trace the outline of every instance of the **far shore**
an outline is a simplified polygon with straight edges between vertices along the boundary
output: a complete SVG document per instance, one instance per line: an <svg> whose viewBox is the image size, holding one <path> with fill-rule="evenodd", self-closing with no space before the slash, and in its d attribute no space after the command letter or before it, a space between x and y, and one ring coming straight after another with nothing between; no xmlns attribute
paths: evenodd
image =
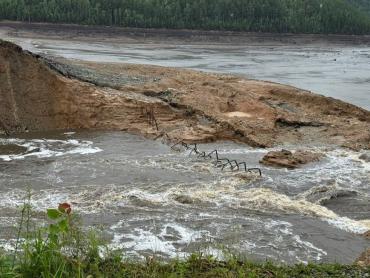
<svg viewBox="0 0 370 278"><path fill-rule="evenodd" d="M6 31L17 34L23 37L31 36L36 33L39 36L46 36L49 38L61 39L65 38L72 39L85 39L87 40L96 38L122 40L121 42L133 40L138 41L149 40L153 42L167 40L170 42L176 42L181 41L185 42L200 43L208 42L213 43L230 43L241 44L245 43L254 44L268 43L270 42L286 44L301 44L312 43L323 44L327 43L352 45L365 44L370 44L370 35L357 35L315 34L272 33L257 33L229 31L194 30L156 29L134 28L110 26L94 26L71 24L37 23L33 23L9 21L0 21L0 35Z"/></svg>

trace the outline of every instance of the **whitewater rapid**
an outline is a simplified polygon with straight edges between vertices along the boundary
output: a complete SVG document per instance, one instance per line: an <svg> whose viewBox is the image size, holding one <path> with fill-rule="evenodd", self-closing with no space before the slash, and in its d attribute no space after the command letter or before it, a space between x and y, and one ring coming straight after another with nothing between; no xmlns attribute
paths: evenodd
<svg viewBox="0 0 370 278"><path fill-rule="evenodd" d="M369 192L370 164L358 158L361 153L330 147L309 147L324 154L322 161L291 171L262 166L263 177L221 170L208 161L192 156L185 152L173 152L167 145L125 133L73 132L57 132L49 134L28 135L22 138L0 138L0 145L17 145L25 148L24 154L0 155L0 244L9 249L12 238L12 228L18 223L19 210L31 189L31 204L37 215L35 221L42 221L42 212L63 202L71 202L74 212L81 215L87 226L100 227L110 239L112 248L120 248L127 256L143 256L155 253L165 257L183 257L191 252L202 250L222 259L226 252L233 252L258 259L269 259L286 262L331 261L351 262L362 250L365 243L360 234L370 230ZM258 166L258 162L269 149L255 149L234 143L218 142L213 144L202 144L199 148L210 151L217 147L221 155L245 161L252 167ZM350 212L347 206L353 207Z"/></svg>

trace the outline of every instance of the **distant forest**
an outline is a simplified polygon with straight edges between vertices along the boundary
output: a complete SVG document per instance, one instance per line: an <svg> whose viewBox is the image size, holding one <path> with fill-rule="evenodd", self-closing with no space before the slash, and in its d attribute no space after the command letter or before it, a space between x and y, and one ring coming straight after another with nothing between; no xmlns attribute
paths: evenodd
<svg viewBox="0 0 370 278"><path fill-rule="evenodd" d="M359 34L370 34L370 7L370 0L0 0L0 19L35 22L69 23L93 25L111 25L129 27L187 29L224 30L262 32L322 33Z"/></svg>
<svg viewBox="0 0 370 278"><path fill-rule="evenodd" d="M345 0L349 3L362 10L367 12L370 16L370 0Z"/></svg>

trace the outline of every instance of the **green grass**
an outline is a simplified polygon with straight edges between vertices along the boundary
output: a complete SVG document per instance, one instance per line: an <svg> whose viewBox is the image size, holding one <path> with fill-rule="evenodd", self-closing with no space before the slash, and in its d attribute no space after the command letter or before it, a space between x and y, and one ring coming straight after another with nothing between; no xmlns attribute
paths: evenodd
<svg viewBox="0 0 370 278"><path fill-rule="evenodd" d="M46 227L31 229L29 224L30 214L30 206L25 206L22 210L21 224L18 229L19 238L16 250L10 254L0 250L0 278L16 277L47 278L75 277L79 278L108 277L237 277L331 277L370 277L370 268L363 268L353 265L327 264L298 264L293 266L285 265L280 265L270 262L261 263L242 260L232 256L225 261L219 261L212 257L201 254L194 254L185 260L174 260L164 261L154 258L148 258L144 261L132 261L122 258L122 252L109 250L104 244L96 231L82 231L80 221L72 215L68 204L64 204L55 209L51 209L46 212L50 223Z"/></svg>

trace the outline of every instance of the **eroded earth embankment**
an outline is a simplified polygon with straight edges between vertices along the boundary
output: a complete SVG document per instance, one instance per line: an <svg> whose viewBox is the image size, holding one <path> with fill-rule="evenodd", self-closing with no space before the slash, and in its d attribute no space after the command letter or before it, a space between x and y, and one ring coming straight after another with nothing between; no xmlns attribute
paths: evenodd
<svg viewBox="0 0 370 278"><path fill-rule="evenodd" d="M202 73L194 71L150 66L119 64L96 64L75 61L74 64L96 74L95 77L84 78L83 74L73 74L68 65L55 62L24 51L17 46L7 42L0 42L0 129L8 133L15 132L60 129L105 129L122 130L147 135L158 136L165 131L171 138L192 141L213 141L219 139L233 139L255 146L265 147L288 143L313 144L333 144L358 149L370 149L370 112L344 102L288 86L272 83L245 79L233 76ZM125 82L98 82L100 76L111 76L115 80L125 75ZM159 128L148 124L148 111L152 111Z"/></svg>

